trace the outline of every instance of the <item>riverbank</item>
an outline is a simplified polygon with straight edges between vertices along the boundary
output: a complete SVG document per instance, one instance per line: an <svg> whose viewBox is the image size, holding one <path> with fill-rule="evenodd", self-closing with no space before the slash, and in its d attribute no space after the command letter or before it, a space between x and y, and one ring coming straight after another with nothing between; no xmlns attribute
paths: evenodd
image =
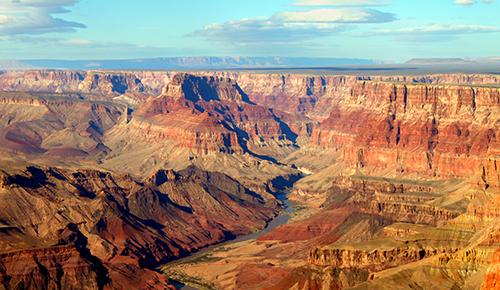
<svg viewBox="0 0 500 290"><path fill-rule="evenodd" d="M184 270L192 266L201 265L208 262L214 262L221 261L231 268L231 264L227 258L224 262L224 253L228 252L235 249L248 247L253 248L253 244L262 236L270 232L280 226L285 224L296 215L296 210L304 208L287 198L288 192L286 191L276 195L276 198L282 202L283 209L279 215L269 222L267 226L261 231L238 237L235 239L211 246L205 248L186 257L170 262L162 267L162 272L169 277L171 283L179 289L187 290L200 289L218 289L210 281L198 276L192 276ZM235 263L232 265L237 265L240 263Z"/></svg>

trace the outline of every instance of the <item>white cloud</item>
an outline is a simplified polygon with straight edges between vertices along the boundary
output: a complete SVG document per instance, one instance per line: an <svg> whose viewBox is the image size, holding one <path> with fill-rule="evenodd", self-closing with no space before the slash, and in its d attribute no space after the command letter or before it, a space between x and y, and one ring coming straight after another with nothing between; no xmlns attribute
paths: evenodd
<svg viewBox="0 0 500 290"><path fill-rule="evenodd" d="M322 22L327 23L372 23L389 22L395 20L394 14L386 13L373 9L349 8L340 8L338 9L319 9L307 11L293 12L285 12L277 14L275 17L281 19L286 22L298 22L311 23L315 22L320 23Z"/></svg>
<svg viewBox="0 0 500 290"><path fill-rule="evenodd" d="M485 33L500 32L500 27L492 26L477 25L457 24L431 24L426 26L414 27L410 27L397 29L393 29L375 30L375 34L405 34L409 35L428 34L458 34L481 33Z"/></svg>
<svg viewBox="0 0 500 290"><path fill-rule="evenodd" d="M458 5L466 6L470 6L476 4L476 0L455 0L454 3ZM487 4L492 3L495 1L493 0L482 0L481 2Z"/></svg>
<svg viewBox="0 0 500 290"><path fill-rule="evenodd" d="M73 5L79 0L0 0L0 35L41 34L51 32L73 31L78 28L85 28L83 24L55 17L54 14L69 13L68 7Z"/></svg>
<svg viewBox="0 0 500 290"><path fill-rule="evenodd" d="M4 40L9 41L15 43L21 43L35 45L52 46L67 47L75 49L76 48L105 48L128 47L135 47L139 49L140 45L130 43L118 42L106 42L94 41L89 39L79 38L68 38L70 39L55 37L50 37L35 35L37 36L27 35L11 35L7 36L3 36Z"/></svg>
<svg viewBox="0 0 500 290"><path fill-rule="evenodd" d="M66 45L81 46L90 46L94 44L96 44L92 41L87 39L67 39L61 42Z"/></svg>
<svg viewBox="0 0 500 290"><path fill-rule="evenodd" d="M201 54L200 52L190 47L178 47L156 46L126 42L114 41L101 41L83 38L71 38L69 39L44 35L8 35L4 36L0 35L0 41L8 42L7 46L0 46L0 59L42 58L67 59L102 59L131 58L158 57L168 55Z"/></svg>
<svg viewBox="0 0 500 290"><path fill-rule="evenodd" d="M389 4L391 2L388 0L297 0L293 5L300 6L381 6Z"/></svg>
<svg viewBox="0 0 500 290"><path fill-rule="evenodd" d="M283 44L303 41L312 39L323 36L330 35L346 28L342 25L327 23L289 23L281 21L277 19L263 18L265 19L243 19L234 21L230 21L220 24L212 24L207 26L202 30L195 33L195 34L206 38L210 40L224 42L241 46L261 43L272 44Z"/></svg>
<svg viewBox="0 0 500 290"><path fill-rule="evenodd" d="M240 19L219 24L213 24L206 26L201 30L194 33L194 35L201 36L210 40L229 43L241 46L266 43L267 44L280 44L284 45L294 43L298 43L330 35L351 28L346 24L359 23L372 23L389 22L395 20L394 14L381 12L373 9L353 8L339 8L337 9L320 9L298 12L281 12L269 17Z"/></svg>
<svg viewBox="0 0 500 290"><path fill-rule="evenodd" d="M465 6L474 4L476 2L473 0L455 0L455 4L459 5L463 5Z"/></svg>
<svg viewBox="0 0 500 290"><path fill-rule="evenodd" d="M0 13L0 25L4 25L8 23L9 19L9 17L5 15L1 15Z"/></svg>

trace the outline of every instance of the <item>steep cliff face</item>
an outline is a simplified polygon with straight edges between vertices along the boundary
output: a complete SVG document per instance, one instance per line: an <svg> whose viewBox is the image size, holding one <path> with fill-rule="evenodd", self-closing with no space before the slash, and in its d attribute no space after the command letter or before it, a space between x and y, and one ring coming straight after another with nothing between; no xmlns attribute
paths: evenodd
<svg viewBox="0 0 500 290"><path fill-rule="evenodd" d="M327 105L331 102L330 98L349 92L350 88L359 81L394 83L441 85L495 85L500 83L500 78L494 75L474 74L441 74L414 76L371 76L365 77L325 75L321 76L294 74L270 74L239 72L197 72L192 74L208 77L214 80L221 78L230 79L238 84L242 89L255 103L276 109L281 111L316 115L315 116L327 117L329 113ZM81 92L107 95L128 94L141 96L158 95L173 79L176 72L160 72L144 71L126 72L114 71L110 72L102 71L79 71L38 70L34 71L3 72L0 76L0 84L5 91L60 92Z"/></svg>
<svg viewBox="0 0 500 290"><path fill-rule="evenodd" d="M148 94L156 94L160 92L163 85L164 81L169 79L169 74L164 73L144 72L137 74L133 72L110 72L88 71L71 71L49 70L38 70L36 71L27 71L9 72L5 73L0 76L0 85L4 91L19 91L32 92L55 93L79 93L95 95L101 95L100 97L110 98L125 93L138 96L144 96Z"/></svg>
<svg viewBox="0 0 500 290"><path fill-rule="evenodd" d="M3 254L0 254L1 275L3 279L3 286L6 289L12 288L16 289L33 289L45 287L55 289L59 288L102 289L106 281L104 276L101 281L99 275L91 261L81 256L74 246L61 246L45 249L28 250Z"/></svg>
<svg viewBox="0 0 500 290"><path fill-rule="evenodd" d="M106 131L118 123L125 121L127 114L126 106L115 103L107 103L96 101L81 100L76 96L70 94L41 96L25 93L8 93L2 92L0 96L0 113L2 117L0 121L0 137L1 151L13 154L40 154L58 156L69 156L73 155L82 157L106 151L101 139Z"/></svg>
<svg viewBox="0 0 500 290"><path fill-rule="evenodd" d="M390 82L417 83L428 84L452 84L475 85L491 85L500 83L500 78L498 75L488 74L432 74L434 75L394 76L375 76L363 78L361 79L368 80L372 80Z"/></svg>
<svg viewBox="0 0 500 290"><path fill-rule="evenodd" d="M273 288L318 289L374 289L382 288L410 289L416 285L423 288L441 287L445 289L460 287L464 289L484 287L495 284L495 263L492 254L499 245L498 216L498 189L491 187L486 188L482 180L474 179L471 184L450 180L424 180L417 177L410 179L357 175L352 172L350 176L326 177L331 179L329 189L325 192L326 198L320 211L312 216L281 227L261 237L263 241L280 241L293 244L288 250L295 257L299 256L295 249L308 244L308 265L295 268ZM424 279L415 278L421 275Z"/></svg>
<svg viewBox="0 0 500 290"><path fill-rule="evenodd" d="M320 98L333 94L338 84L344 83L348 77L327 77L315 76L311 77L299 75L285 75L273 74L269 75L251 74L239 74L234 76L243 89L251 98L255 102L284 112L305 114L316 111L318 102L321 102Z"/></svg>
<svg viewBox="0 0 500 290"><path fill-rule="evenodd" d="M292 145L295 140L295 134L273 112L264 107L252 103L236 82L230 79L219 77L201 77L192 75L180 74L174 76L171 81L165 88L160 96L148 100L136 113L137 119L151 124L149 131L153 137L170 136L179 141L180 145L193 149L200 154L207 154L212 151L234 153L242 153L248 151L248 142L256 143L281 142L285 145ZM140 126L146 126L143 122Z"/></svg>
<svg viewBox="0 0 500 290"><path fill-rule="evenodd" d="M59 289L129 289L129 287L147 289L176 289L170 285L165 277L152 270L140 267L132 259L119 262L104 263L90 252L87 238L78 229L76 224L70 223L65 228L58 231L59 239L54 246L47 245L42 248L19 250L0 254L0 274L2 278L2 286L6 289L16 288L29 289L46 289L50 288Z"/></svg>
<svg viewBox="0 0 500 290"><path fill-rule="evenodd" d="M101 72L26 71L0 73L0 146L2 169L0 176L0 274L8 287L36 285L93 288L162 287L168 284L152 268L199 248L259 229L278 212L277 202L268 194L285 183L294 183L284 177L307 176L296 183L291 198L316 206L307 215L260 237L254 246L262 248L265 264L249 264L239 270L276 271L286 278L273 289L334 289L388 285L429 288L436 285L420 277L434 277L448 287L478 288L481 273L487 273L483 288L496 284L494 247L498 247L499 230L489 228L499 219L499 145L500 93L498 76L477 75L383 76L371 77L221 72L174 73L170 72ZM234 178L197 169L190 164L227 173ZM24 164L55 164L73 169L60 169ZM256 276L241 274L238 279L258 283ZM273 264L284 257L290 260L277 267Z"/></svg>
<svg viewBox="0 0 500 290"><path fill-rule="evenodd" d="M85 79L85 72L58 71L54 70L42 70L38 71L30 71L8 72L1 75L0 82L3 91L29 91L50 92L54 93L61 92L76 92L80 83Z"/></svg>
<svg viewBox="0 0 500 290"><path fill-rule="evenodd" d="M224 89L218 91L217 95L222 98L239 95L230 91L235 89L235 83L240 89L242 94L247 96L252 102L281 112L306 115L315 120L321 120L328 117L332 108L337 103L336 98L344 98L350 94L357 98L359 91L359 83L366 81L370 83L383 83L391 87L391 83L426 84L432 89L435 85L497 85L500 81L498 77L493 75L455 74L415 76L382 76L366 77L325 75L321 76L315 76L296 74L267 74L232 72L199 72L190 74L201 76L198 80L191 77L191 81L184 82L183 90L193 92L190 88L203 89L197 93L201 92L207 97L213 97L213 92L210 88L215 83L219 83L219 88L222 79L228 83L227 90L223 93ZM174 72L116 72L94 71L79 72L61 71L42 71L6 72L0 76L0 85L7 91L62 92L78 92L96 95L109 98L117 95L126 94L141 101L150 96L156 96L166 89L171 81L174 85L170 89L179 84L179 79ZM211 84L207 86L199 82L203 77ZM387 92L382 96L385 100Z"/></svg>
<svg viewBox="0 0 500 290"><path fill-rule="evenodd" d="M484 183L485 188L493 187L497 188L500 187L500 174L499 163L498 158L493 157L485 160L484 159L482 163L481 178Z"/></svg>
<svg viewBox="0 0 500 290"><path fill-rule="evenodd" d="M495 159L498 151L498 124L500 100L500 88L472 88L453 86L444 86L432 87L420 85L415 86L395 85L386 83L358 82L349 94L338 100L328 119L324 120L318 129L313 131L312 142L320 146L333 148L340 151L344 162L352 166L360 168L392 169L394 173L413 173L446 177L455 176L467 176L479 174L484 159Z"/></svg>
<svg viewBox="0 0 500 290"><path fill-rule="evenodd" d="M328 116L336 98L342 98L351 93L352 89L357 86L360 81L382 82L387 84L396 83L440 85L496 85L500 83L500 77L493 75L471 74L442 74L418 76L377 76L367 77L327 75L321 76L294 74L261 74L220 72L214 74L235 79L252 101L284 112L305 114L315 119L324 119Z"/></svg>
<svg viewBox="0 0 500 290"><path fill-rule="evenodd" d="M481 287L482 290L491 289L496 289L500 287L500 250L496 250L493 255L492 259L491 264L488 268L486 276L484 281Z"/></svg>
<svg viewBox="0 0 500 290"><path fill-rule="evenodd" d="M317 248L311 251L309 255L309 263L320 266L333 266L339 268L362 268L374 271L379 271L388 268L398 266L423 259L432 256L443 253L453 253L459 249L453 248L424 248L396 247L396 248L367 251L356 249Z"/></svg>
<svg viewBox="0 0 500 290"><path fill-rule="evenodd" d="M133 278L133 273L126 273L135 267L141 278L154 277L153 273L140 268L154 269L160 263L234 236L250 232L263 227L267 221L278 212L277 202L264 200L261 196L249 190L234 180L222 174L205 172L193 167L179 172L161 171L144 181L137 180L125 175L112 175L108 173L90 170L82 170L74 172L52 168L29 167L23 172L2 172L1 221L2 251L25 250L1 255L3 281L11 280L9 285L24 285L28 287L40 282L48 287L60 283L68 287L85 286L77 283L88 283L89 289L97 288L105 284L122 282Z"/></svg>

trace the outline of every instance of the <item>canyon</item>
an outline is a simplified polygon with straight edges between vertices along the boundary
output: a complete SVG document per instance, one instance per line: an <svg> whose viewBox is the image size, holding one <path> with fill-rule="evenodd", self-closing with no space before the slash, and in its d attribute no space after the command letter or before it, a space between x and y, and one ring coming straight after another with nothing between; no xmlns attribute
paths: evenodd
<svg viewBox="0 0 500 290"><path fill-rule="evenodd" d="M5 289L162 289L179 287L179 283L202 289L495 289L500 287L499 273L500 225L500 76L493 74L451 74L368 76L232 71L109 71L27 70L0 71L0 288ZM285 223L246 240L233 239L263 230L274 219L281 217L285 192L290 212Z"/></svg>

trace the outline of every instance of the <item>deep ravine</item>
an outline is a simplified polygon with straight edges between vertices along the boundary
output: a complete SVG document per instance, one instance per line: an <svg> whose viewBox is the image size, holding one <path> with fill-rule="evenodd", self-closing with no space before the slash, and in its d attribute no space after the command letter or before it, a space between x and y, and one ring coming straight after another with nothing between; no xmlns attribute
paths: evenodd
<svg viewBox="0 0 500 290"><path fill-rule="evenodd" d="M163 272L168 273L168 269L173 265L177 265L190 262L203 256L218 248L245 241L257 239L263 235L270 232L278 227L287 223L290 219L296 208L293 201L289 201L288 197L291 187L289 187L281 191L274 196L281 201L283 208L279 215L270 221L265 228L259 231L238 237L234 239L204 248L190 255L173 261L163 266L162 267ZM205 285L197 287L194 285L199 283L189 283L189 277L182 277L185 279L173 279L169 277L169 282L174 285L177 289L188 290L199 290L210 289L210 285Z"/></svg>

